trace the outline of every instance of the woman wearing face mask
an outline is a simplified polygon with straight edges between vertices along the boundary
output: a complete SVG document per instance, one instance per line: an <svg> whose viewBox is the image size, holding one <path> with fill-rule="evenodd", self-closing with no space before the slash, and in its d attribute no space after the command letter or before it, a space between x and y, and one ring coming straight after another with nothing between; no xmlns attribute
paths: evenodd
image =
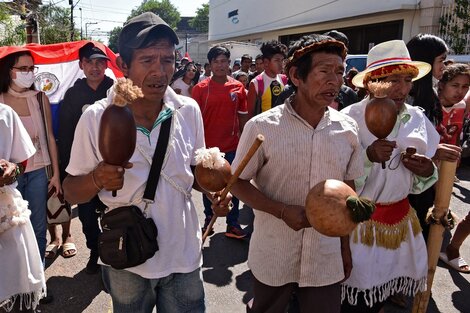
<svg viewBox="0 0 470 313"><path fill-rule="evenodd" d="M36 149L36 153L28 159L24 175L18 177L18 184L17 188L21 193L24 199L28 201L31 212L30 218L36 237L41 258L44 262L47 241L46 234L47 225L46 212L46 207L48 190L55 187L57 194L62 192L59 176L59 168L56 144L52 129L52 123L50 105L47 97L43 92L41 94L46 120L44 124L38 98L38 94L33 85L37 68L34 64L32 55L27 49L16 47L1 47L0 52L0 102L10 106L19 116L29 135ZM46 166L52 164L53 174L48 185ZM48 125L49 137L47 142L44 125Z"/></svg>

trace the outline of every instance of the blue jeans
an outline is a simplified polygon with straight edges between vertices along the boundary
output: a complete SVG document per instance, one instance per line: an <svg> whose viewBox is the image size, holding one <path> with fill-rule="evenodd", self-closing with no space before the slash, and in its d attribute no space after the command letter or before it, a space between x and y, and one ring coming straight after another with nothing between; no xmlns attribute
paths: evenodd
<svg viewBox="0 0 470 313"><path fill-rule="evenodd" d="M194 313L205 312L204 291L200 267L191 273L173 273L166 277L155 279L147 279L125 270L117 270L109 266L102 266L102 273L103 282L106 289L112 297L113 309L113 313L150 313L156 305L157 312L172 313L188 312Z"/></svg>
<svg viewBox="0 0 470 313"><path fill-rule="evenodd" d="M44 265L45 261L45 254L47 242L46 232L47 228L47 213L46 211L48 187L48 181L45 168L40 169L25 173L19 176L17 180L18 183L17 188L20 192L23 198L29 202L28 208L31 212L30 220L35 233L36 238L41 258Z"/></svg>
<svg viewBox="0 0 470 313"><path fill-rule="evenodd" d="M237 226L239 225L238 221L239 215L239 199L235 197L232 198L233 207L230 211L226 217L226 222L228 226ZM206 218L210 219L213 215L213 212L211 206L211 202L204 194L203 197L204 211ZM231 152L226 152L225 154L225 158L230 164L232 163L235 156L235 151Z"/></svg>

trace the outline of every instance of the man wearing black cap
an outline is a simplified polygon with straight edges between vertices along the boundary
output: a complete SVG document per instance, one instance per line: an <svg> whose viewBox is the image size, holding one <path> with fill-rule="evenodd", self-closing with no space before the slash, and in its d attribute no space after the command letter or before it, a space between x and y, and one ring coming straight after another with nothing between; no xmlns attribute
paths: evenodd
<svg viewBox="0 0 470 313"><path fill-rule="evenodd" d="M60 106L59 117L58 150L59 148L61 180L63 181L66 175L65 169L69 163L70 155L75 129L80 117L87 106L92 104L97 101L106 97L106 92L113 84L113 79L105 75L108 58L105 53L90 42L79 49L79 65L86 77L78 79L72 87L68 89ZM96 197L88 202L79 204L78 205L79 218L82 224L83 233L85 234L87 247L90 249L90 258L86 266L85 271L90 274L97 273L99 269L98 260L98 236L100 232L96 210L101 205L100 198ZM50 232L52 237L54 237L54 232ZM52 243L55 238L51 238Z"/></svg>
<svg viewBox="0 0 470 313"><path fill-rule="evenodd" d="M114 91L104 100L96 103L84 112L77 126L70 161L66 171L70 174L63 183L66 198L72 203L80 203L97 195L111 211L115 208L132 204L139 207L157 225L159 250L142 264L121 270L106 266L102 267L104 285L113 299L113 312L151 312L156 305L157 312L205 312L204 291L200 268L202 264L201 243L201 231L191 194L192 188L200 189L193 177L196 150L204 147L204 131L201 113L196 102L191 98L178 95L168 87L175 69L175 46L179 41L174 31L157 15L147 12L129 20L124 26L119 37L119 55L117 62L124 75L142 90L143 97L126 104L133 114L136 125L136 148L127 166L115 166L104 162L98 148L99 123L103 112L114 97ZM169 140L153 203L146 203L142 200L143 192L147 183L153 156L161 129L168 125L170 121ZM230 196L223 201L214 201L213 209L219 216L228 214ZM112 197L112 190L119 190L116 197Z"/></svg>

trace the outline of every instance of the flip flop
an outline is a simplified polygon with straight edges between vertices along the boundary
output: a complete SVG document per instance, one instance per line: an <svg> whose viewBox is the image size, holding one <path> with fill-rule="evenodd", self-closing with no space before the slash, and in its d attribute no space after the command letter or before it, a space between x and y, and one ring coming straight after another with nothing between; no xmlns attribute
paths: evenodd
<svg viewBox="0 0 470 313"><path fill-rule="evenodd" d="M77 249L75 244L71 242L67 242L69 243L64 243L62 246L62 256L65 258L69 258L75 256L77 253Z"/></svg>
<svg viewBox="0 0 470 313"><path fill-rule="evenodd" d="M54 259L57 255L58 251L60 247L60 245L50 243L46 248L45 257L45 258L50 259Z"/></svg>
<svg viewBox="0 0 470 313"><path fill-rule="evenodd" d="M441 252L439 256L439 259L455 270L459 272L466 273L470 273L470 269L467 270L463 269L466 266L468 266L467 262L461 257L456 258L451 260L448 260L448 258L446 252Z"/></svg>

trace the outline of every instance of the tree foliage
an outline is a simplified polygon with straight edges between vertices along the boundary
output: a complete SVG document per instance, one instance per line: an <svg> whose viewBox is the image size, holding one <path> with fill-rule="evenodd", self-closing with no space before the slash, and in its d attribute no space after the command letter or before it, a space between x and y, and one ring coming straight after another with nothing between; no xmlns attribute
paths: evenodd
<svg viewBox="0 0 470 313"><path fill-rule="evenodd" d="M460 54L469 53L464 50L466 50L467 42L470 31L470 1L466 0L455 0L455 4L453 12L443 15L440 19L440 32L448 43L455 54Z"/></svg>
<svg viewBox="0 0 470 313"><path fill-rule="evenodd" d="M140 6L132 10L130 14L127 19L128 20L145 12L152 12L159 16L171 27L176 28L177 23L180 21L180 14L176 7L168 0L143 0ZM122 26L118 26L111 30L108 43L108 47L115 52L118 52L118 38L120 33L122 29Z"/></svg>
<svg viewBox="0 0 470 313"><path fill-rule="evenodd" d="M71 33L70 9L51 4L40 6L38 14L39 13L40 40L41 44L50 44L70 41ZM74 36L73 40L80 40L80 30L76 29L74 31Z"/></svg>
<svg viewBox="0 0 470 313"><path fill-rule="evenodd" d="M152 12L161 17L170 27L175 28L177 24L180 20L180 14L176 7L168 0L160 0L162 1L154 0L143 0L140 6L133 10L128 18L129 19L145 12Z"/></svg>
<svg viewBox="0 0 470 313"><path fill-rule="evenodd" d="M113 52L117 53L118 51L118 38L122 28L121 26L116 26L112 31L111 29L108 42L108 46Z"/></svg>
<svg viewBox="0 0 470 313"><path fill-rule="evenodd" d="M0 46L20 45L26 42L26 38L25 26L23 21L14 21L11 15L15 14L14 7L10 6L5 3L0 3Z"/></svg>
<svg viewBox="0 0 470 313"><path fill-rule="evenodd" d="M196 14L196 16L189 21L189 25L199 31L204 33L208 32L209 24L209 5L207 2L206 4L202 4L202 7L198 8Z"/></svg>

